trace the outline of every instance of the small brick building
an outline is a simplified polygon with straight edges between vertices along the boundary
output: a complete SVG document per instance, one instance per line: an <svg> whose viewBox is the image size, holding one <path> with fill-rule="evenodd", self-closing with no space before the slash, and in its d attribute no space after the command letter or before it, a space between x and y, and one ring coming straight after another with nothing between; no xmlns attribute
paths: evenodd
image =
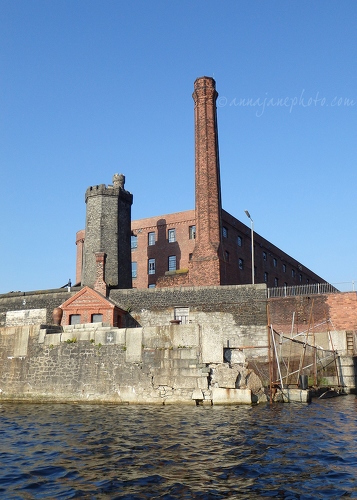
<svg viewBox="0 0 357 500"><path fill-rule="evenodd" d="M77 324L102 323L106 325L121 328L124 324L123 319L126 313L109 300L96 291L86 286L59 306L63 313L61 320L61 325L64 326Z"/></svg>

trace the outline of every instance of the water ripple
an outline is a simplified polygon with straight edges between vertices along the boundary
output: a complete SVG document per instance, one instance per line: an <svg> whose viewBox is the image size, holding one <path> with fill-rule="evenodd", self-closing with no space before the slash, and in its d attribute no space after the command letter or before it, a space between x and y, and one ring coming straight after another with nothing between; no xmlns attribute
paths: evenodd
<svg viewBox="0 0 357 500"><path fill-rule="evenodd" d="M357 458L355 453L357 442L357 405L354 396L329 400L318 400L309 405L287 404L229 407L162 407L150 406L0 404L1 465L0 484L0 497L8 499L65 499L69 498L98 499L213 499L230 498L249 499L270 498L299 500L357 498Z"/></svg>

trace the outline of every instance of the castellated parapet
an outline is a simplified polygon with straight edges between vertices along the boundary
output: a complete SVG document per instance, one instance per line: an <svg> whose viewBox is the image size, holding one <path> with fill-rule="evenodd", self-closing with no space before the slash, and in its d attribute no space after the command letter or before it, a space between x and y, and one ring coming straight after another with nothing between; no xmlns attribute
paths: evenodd
<svg viewBox="0 0 357 500"><path fill-rule="evenodd" d="M89 187L85 192L86 212L86 223L83 253L82 285L93 287L97 278L96 259L95 253L104 252L106 256L104 276L105 283L108 287L131 288L132 284L131 275L131 248L130 244L131 234L131 207L133 200L133 195L124 189L125 177L121 174L115 174L113 178L113 185L102 184Z"/></svg>

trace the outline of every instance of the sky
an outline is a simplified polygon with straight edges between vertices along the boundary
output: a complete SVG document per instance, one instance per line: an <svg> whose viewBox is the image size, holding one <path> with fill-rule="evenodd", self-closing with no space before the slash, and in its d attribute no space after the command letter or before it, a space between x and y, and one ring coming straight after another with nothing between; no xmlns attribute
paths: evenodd
<svg viewBox="0 0 357 500"><path fill-rule="evenodd" d="M132 218L136 219L194 209L194 146L193 83L198 76L212 76L216 81L220 159L223 208L250 227L243 210L250 210L255 231L332 284L352 283L357 277L356 187L357 129L357 3L353 0L233 0L125 1L117 0L0 0L0 174L1 184L0 293L58 288L75 279L76 232L85 227L85 191L90 185L111 184L114 173L126 175L125 188L134 194Z"/></svg>

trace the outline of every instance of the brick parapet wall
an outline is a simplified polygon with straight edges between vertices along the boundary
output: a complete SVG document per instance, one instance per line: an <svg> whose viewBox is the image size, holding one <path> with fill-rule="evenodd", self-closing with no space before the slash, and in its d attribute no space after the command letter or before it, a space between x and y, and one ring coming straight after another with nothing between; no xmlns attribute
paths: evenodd
<svg viewBox="0 0 357 500"><path fill-rule="evenodd" d="M357 296L356 292L348 292L350 293L332 294L327 295L327 302L329 309L331 322L335 330L357 330Z"/></svg>
<svg viewBox="0 0 357 500"><path fill-rule="evenodd" d="M159 278L158 279L156 285L159 288L169 287L190 286L189 275L188 271L183 273L174 273L163 276Z"/></svg>
<svg viewBox="0 0 357 500"><path fill-rule="evenodd" d="M268 299L269 320L275 330L279 332L290 334L293 324L293 332L298 333L304 331L309 328L316 332L330 330L357 330L357 297L355 292L348 293L326 294L306 296L300 296Z"/></svg>

